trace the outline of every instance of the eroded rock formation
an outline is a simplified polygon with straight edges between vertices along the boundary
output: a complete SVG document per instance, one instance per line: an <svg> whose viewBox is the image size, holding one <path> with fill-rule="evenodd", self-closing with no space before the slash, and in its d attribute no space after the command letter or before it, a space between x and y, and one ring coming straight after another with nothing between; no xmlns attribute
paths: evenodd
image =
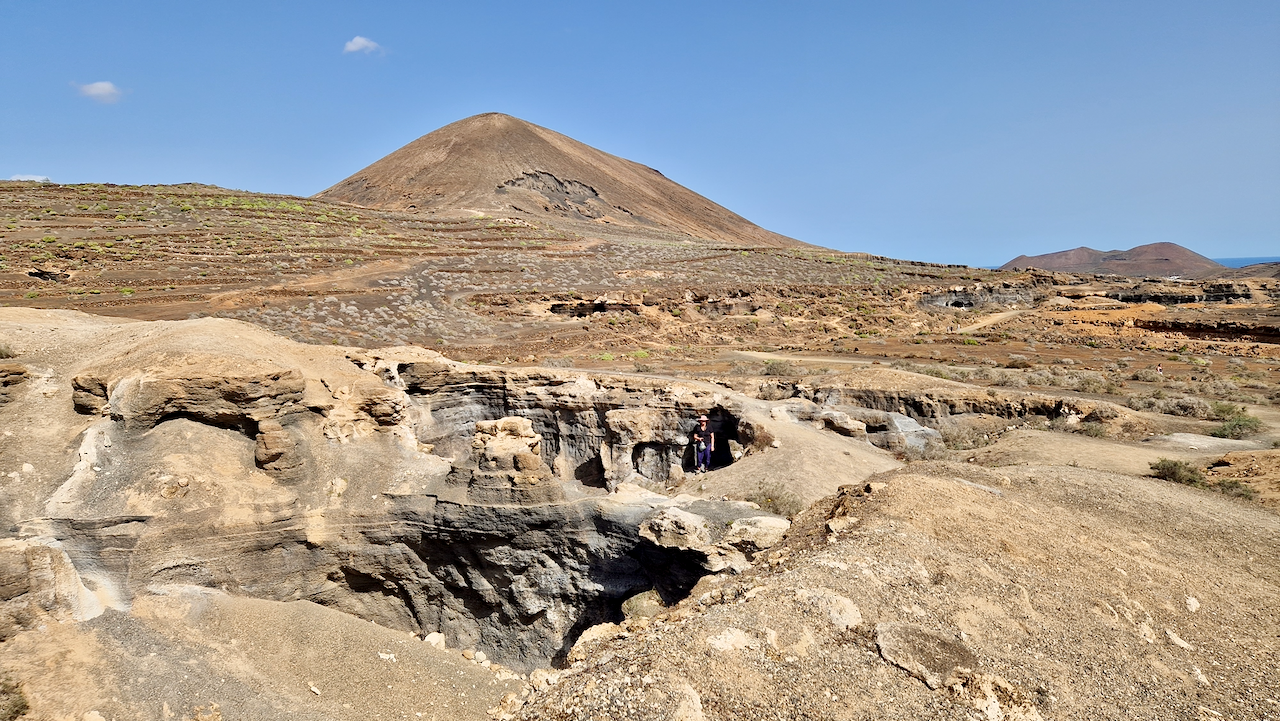
<svg viewBox="0 0 1280 721"><path fill-rule="evenodd" d="M707 412L742 453L760 445L764 426L743 417L742 399L702 386L547 370L508 371L456 364L432 352L409 348L369 353L291 344L245 325L220 321L194 321L139 335L108 326L99 329L99 350L46 370L47 407L14 403L12 419L44 414L44 429L27 428L5 447L6 461L24 453L31 458L2 488L11 536L0 550L0 626L22 629L47 613L80 620L175 586L202 586L269 600L308 599L396 629L442 633L450 647L480 647L502 664L524 669L561 658L583 627L619 618L623 600L652 588L673 603L706 573L738 569L786 524L748 504L659 495L643 489L680 480L692 418ZM704 530L690 543L648 531L675 513ZM736 536L726 538L731 522L744 519Z"/></svg>

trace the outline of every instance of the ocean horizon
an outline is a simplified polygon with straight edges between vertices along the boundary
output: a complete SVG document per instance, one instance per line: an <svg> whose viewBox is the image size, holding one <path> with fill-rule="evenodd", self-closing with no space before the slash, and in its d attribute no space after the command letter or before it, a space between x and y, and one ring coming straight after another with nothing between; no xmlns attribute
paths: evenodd
<svg viewBox="0 0 1280 721"><path fill-rule="evenodd" d="M1232 268L1238 268L1261 263L1280 262L1280 256L1269 256L1267 257L1248 257L1226 258L1212 258L1211 260L1225 266Z"/></svg>

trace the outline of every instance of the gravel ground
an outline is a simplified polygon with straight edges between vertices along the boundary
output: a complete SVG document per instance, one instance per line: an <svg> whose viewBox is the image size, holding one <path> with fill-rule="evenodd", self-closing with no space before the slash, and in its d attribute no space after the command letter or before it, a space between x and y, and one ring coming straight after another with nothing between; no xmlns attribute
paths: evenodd
<svg viewBox="0 0 1280 721"><path fill-rule="evenodd" d="M521 710L520 719L678 718L947 719L1280 719L1280 618L1274 606L1280 583L1280 518L1252 506L1197 489L1069 467L1034 466L996 471L955 464L927 462L872 478L886 488L845 501L848 530L830 534L826 522L836 501L821 502L799 519L789 540L771 553L773 559L742 576L707 579L690 600L654 619L634 619L612 640L577 650L583 659ZM951 685L934 690L884 659L877 644L877 624L891 622L936 632L975 655L976 667L954 674Z"/></svg>

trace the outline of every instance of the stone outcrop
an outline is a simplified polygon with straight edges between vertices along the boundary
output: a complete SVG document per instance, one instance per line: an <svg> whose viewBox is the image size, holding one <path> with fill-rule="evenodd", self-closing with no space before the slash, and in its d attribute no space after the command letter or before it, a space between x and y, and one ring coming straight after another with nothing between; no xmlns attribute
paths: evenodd
<svg viewBox="0 0 1280 721"><path fill-rule="evenodd" d="M0 626L27 629L44 617L79 619L176 586L199 586L269 600L308 600L394 628L422 634L438 632L450 648L478 648L507 667L530 668L563 659L581 629L622 618L621 602L652 589L666 602L677 602L707 573L735 572L788 524L750 504L658 495L637 486L679 482L693 419L705 412L740 453L761 452L768 431L760 421L744 421L744 444L735 444L745 399L712 388L640 378L537 369L517 371L462 365L418 348L363 352L291 344L241 324L199 320L115 342L105 329L96 349L50 375L52 412L39 436L22 431L0 451L12 465L17 454L31 458L0 487L10 538L0 539ZM710 534L694 543L674 542L661 528L671 517L685 517ZM45 453L51 433L75 453ZM732 545L724 540L727 528L746 520ZM40 414L42 410L14 403L4 412ZM218 341L233 333L238 344Z"/></svg>
<svg viewBox="0 0 1280 721"><path fill-rule="evenodd" d="M688 439L699 414L709 415L712 429L725 441L738 440L740 431L746 429L745 443L752 448L761 430L750 424L740 429L741 406L721 393L644 378L600 375L594 376L537 369L503 371L432 362L416 362L396 370L422 422L416 427L417 439L443 456L459 456L470 452L460 442L459 431L478 420L515 416L529 419L533 432L541 436L540 455L558 477L610 489L627 482L675 485L692 465ZM718 466L732 462L727 442L719 450Z"/></svg>
<svg viewBox="0 0 1280 721"><path fill-rule="evenodd" d="M1069 416L1115 418L1128 412L1122 407L1106 401L999 389L980 389L959 383L929 378L930 387L919 388L919 375L905 374L908 380L887 378L872 386L862 381L855 384L833 380L811 384L799 381L764 381L746 390L761 398L773 401L789 401L788 412L798 419L818 419L838 431L831 419L837 411L867 425L868 436L878 431L871 426L885 426L889 422L884 415L867 415L868 410L905 416L926 425L936 425L952 416L983 414L1012 419L1040 416L1050 419ZM791 405L795 398L817 404L811 407Z"/></svg>
<svg viewBox="0 0 1280 721"><path fill-rule="evenodd" d="M1005 282L997 284L989 284L977 283L972 286L956 286L942 290L922 294L921 303L927 305L960 308L972 308L987 305L997 305L1001 306L1020 305L1027 307L1033 305L1046 295L1045 289L1016 283Z"/></svg>
<svg viewBox="0 0 1280 721"><path fill-rule="evenodd" d="M816 428L831 430L844 436L864 441L868 440L866 424L853 418L845 411L822 406L804 398L791 398L773 409L773 416L779 419L788 418L794 421L811 423Z"/></svg>
<svg viewBox="0 0 1280 721"><path fill-rule="evenodd" d="M16 386L24 382L27 377L27 371L25 367L16 363L5 363L0 365L0 407L10 401Z"/></svg>
<svg viewBox="0 0 1280 721"><path fill-rule="evenodd" d="M85 585L67 553L56 541L39 540L0 539L0 642L21 628L29 628L48 621L78 621L97 616L103 609L102 603Z"/></svg>
<svg viewBox="0 0 1280 721"><path fill-rule="evenodd" d="M1128 303L1157 303L1163 305L1177 305L1189 303L1220 302L1229 302L1237 300L1246 300L1254 298L1254 291L1247 283L1230 281L1196 282L1181 282L1158 279L1147 279L1130 287L1111 289L1106 293L1107 297Z"/></svg>
<svg viewBox="0 0 1280 721"><path fill-rule="evenodd" d="M926 452L940 450L944 447L942 437L939 431L924 426L910 417L903 414L855 407L843 407L844 411L864 425L866 439L876 446L895 452Z"/></svg>
<svg viewBox="0 0 1280 721"><path fill-rule="evenodd" d="M468 502L490 504L513 504L522 505L559 502L565 499L564 490L540 457L542 437L532 432L532 425L528 419L512 417L491 421L478 421L472 444L473 451L469 463L455 465L448 478L450 484L467 488Z"/></svg>

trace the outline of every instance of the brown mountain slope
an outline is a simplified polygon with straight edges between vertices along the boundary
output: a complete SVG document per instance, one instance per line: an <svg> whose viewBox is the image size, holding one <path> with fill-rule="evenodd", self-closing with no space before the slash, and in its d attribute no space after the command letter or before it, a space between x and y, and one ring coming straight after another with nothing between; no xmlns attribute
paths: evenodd
<svg viewBox="0 0 1280 721"><path fill-rule="evenodd" d="M490 113L467 118L425 135L314 197L389 210L414 210L439 214L466 210L551 220L565 219L621 226L673 231L708 240L754 246L791 247L806 244L766 230L670 180L656 170L601 151L560 134L507 115Z"/></svg>
<svg viewBox="0 0 1280 721"><path fill-rule="evenodd" d="M1153 243L1122 251L1100 251L1085 247L1036 256L1021 255L1002 266L1003 270L1032 267L1061 272L1094 273L1110 273L1132 276L1168 276L1201 277L1212 276L1226 270L1224 266L1174 243Z"/></svg>

